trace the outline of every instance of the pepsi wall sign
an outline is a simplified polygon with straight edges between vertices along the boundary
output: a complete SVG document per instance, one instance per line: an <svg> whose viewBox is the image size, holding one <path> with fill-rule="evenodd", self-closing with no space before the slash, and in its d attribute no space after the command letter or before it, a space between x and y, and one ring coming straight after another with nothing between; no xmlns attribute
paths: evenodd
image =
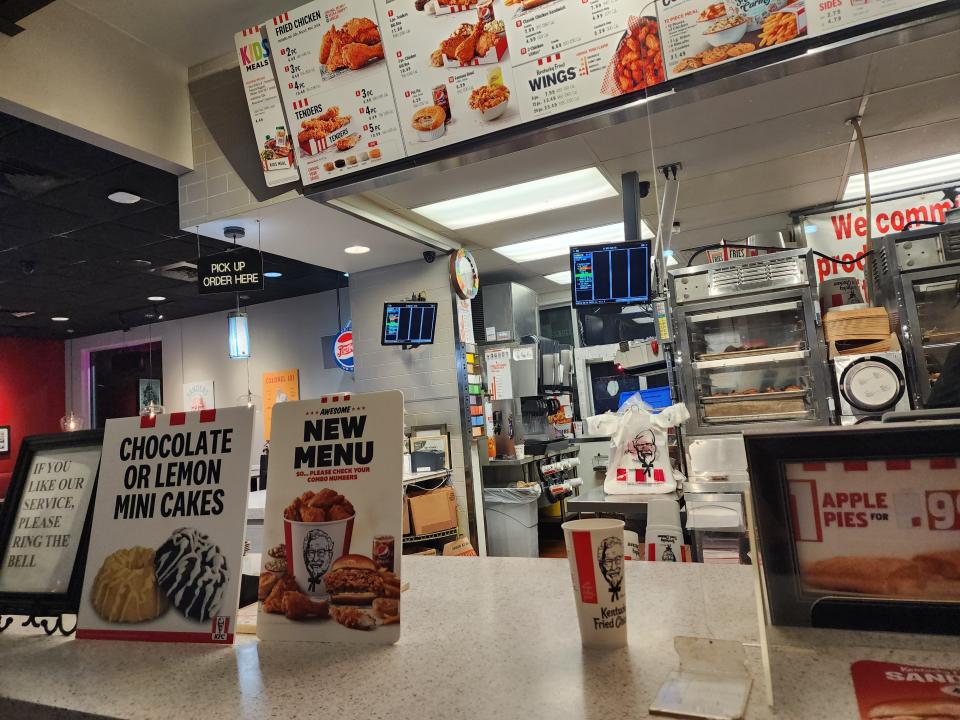
<svg viewBox="0 0 960 720"><path fill-rule="evenodd" d="M354 372L353 333L349 322L338 335L334 338L333 345L333 356L338 366L343 370L349 372Z"/></svg>

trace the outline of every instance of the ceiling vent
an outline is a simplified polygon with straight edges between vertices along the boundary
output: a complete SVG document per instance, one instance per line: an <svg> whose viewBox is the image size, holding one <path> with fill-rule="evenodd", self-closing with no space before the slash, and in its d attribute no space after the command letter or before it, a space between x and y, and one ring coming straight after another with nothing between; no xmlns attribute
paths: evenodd
<svg viewBox="0 0 960 720"><path fill-rule="evenodd" d="M183 282L196 283L198 279L198 273L197 264L185 261L181 261L152 270L154 274L170 279L178 280Z"/></svg>

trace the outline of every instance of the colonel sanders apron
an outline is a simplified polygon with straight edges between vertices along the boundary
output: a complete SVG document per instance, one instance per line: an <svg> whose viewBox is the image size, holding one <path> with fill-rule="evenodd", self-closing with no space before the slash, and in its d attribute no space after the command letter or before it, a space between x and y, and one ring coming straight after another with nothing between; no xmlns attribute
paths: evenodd
<svg viewBox="0 0 960 720"><path fill-rule="evenodd" d="M589 434L610 435L611 439L604 489L606 494L658 494L674 492L678 486L671 466L667 448L667 428L678 426L690 416L683 404L674 405L657 414L652 414L638 401L630 399L617 414L607 413L586 419Z"/></svg>

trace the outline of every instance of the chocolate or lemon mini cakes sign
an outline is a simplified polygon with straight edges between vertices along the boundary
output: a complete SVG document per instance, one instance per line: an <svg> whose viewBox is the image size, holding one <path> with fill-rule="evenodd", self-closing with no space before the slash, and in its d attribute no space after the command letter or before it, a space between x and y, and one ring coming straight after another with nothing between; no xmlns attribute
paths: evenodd
<svg viewBox="0 0 960 720"><path fill-rule="evenodd" d="M274 407L270 476L265 510L264 553L259 589L258 635L265 640L309 640L342 642L393 643L400 637L400 555L402 491L403 397L398 390L378 393L331 395L308 401L283 403Z"/></svg>
<svg viewBox="0 0 960 720"><path fill-rule="evenodd" d="M228 409L111 420L107 421L77 633L78 638L232 643L239 595L254 410L245 407Z"/></svg>

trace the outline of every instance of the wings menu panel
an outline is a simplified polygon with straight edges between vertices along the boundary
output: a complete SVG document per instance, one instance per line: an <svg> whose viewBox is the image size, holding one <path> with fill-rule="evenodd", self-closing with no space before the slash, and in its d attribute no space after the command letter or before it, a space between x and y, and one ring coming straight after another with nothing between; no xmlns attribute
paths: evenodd
<svg viewBox="0 0 960 720"><path fill-rule="evenodd" d="M634 302L647 302L649 298L650 249L647 243L634 246L616 246L587 248L573 251L571 256L574 300L575 305L591 305Z"/></svg>
<svg viewBox="0 0 960 720"><path fill-rule="evenodd" d="M381 36L372 0L318 0L271 19L266 25L282 97L293 135L296 139L298 164L304 184L312 184L405 157Z"/></svg>

